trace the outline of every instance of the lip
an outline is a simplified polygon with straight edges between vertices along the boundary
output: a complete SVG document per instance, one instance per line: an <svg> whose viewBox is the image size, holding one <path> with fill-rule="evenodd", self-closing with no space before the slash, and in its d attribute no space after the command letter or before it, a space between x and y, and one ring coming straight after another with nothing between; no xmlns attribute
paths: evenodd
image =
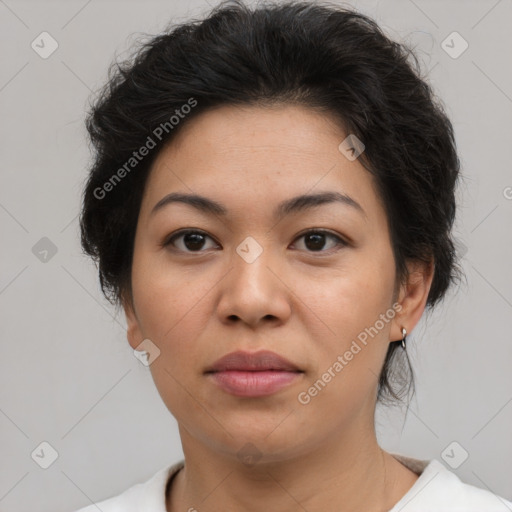
<svg viewBox="0 0 512 512"><path fill-rule="evenodd" d="M271 395L289 385L304 373L297 366L281 356L271 351L263 351L252 353L238 351L226 355L217 361L205 372L206 376L227 393L241 397L258 397Z"/></svg>
<svg viewBox="0 0 512 512"><path fill-rule="evenodd" d="M206 371L207 373L214 372L235 370L240 371L263 371L268 370L297 372L301 370L294 364L283 357L271 351L265 350L253 353L241 351L236 351L228 354L219 359L210 367Z"/></svg>
<svg viewBox="0 0 512 512"><path fill-rule="evenodd" d="M298 378L302 376L302 372L283 371L279 370L275 371L242 371L230 370L226 371L214 372L207 375L214 383L226 392L232 395L240 397L261 397L273 394L290 384Z"/></svg>

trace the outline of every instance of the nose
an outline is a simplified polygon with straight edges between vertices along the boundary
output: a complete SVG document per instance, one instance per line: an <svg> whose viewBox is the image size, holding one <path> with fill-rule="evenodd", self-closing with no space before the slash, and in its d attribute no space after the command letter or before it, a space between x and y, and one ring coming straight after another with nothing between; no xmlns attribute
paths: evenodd
<svg viewBox="0 0 512 512"><path fill-rule="evenodd" d="M240 322L248 325L253 329L264 323L270 323L276 326L283 324L289 319L291 312L291 304L290 299L292 294L290 286L275 259L271 258L269 250L263 250L256 259L245 258L234 252L232 260L232 265L225 278L221 281L219 290L221 295L217 308L218 315L222 323L229 324Z"/></svg>

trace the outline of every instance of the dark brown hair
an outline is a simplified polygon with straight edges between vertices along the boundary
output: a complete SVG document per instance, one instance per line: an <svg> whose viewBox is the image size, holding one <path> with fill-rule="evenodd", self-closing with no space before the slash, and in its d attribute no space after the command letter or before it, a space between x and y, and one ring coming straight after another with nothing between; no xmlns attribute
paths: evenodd
<svg viewBox="0 0 512 512"><path fill-rule="evenodd" d="M152 164L162 145L169 142L186 122L210 108L222 105L267 105L275 103L301 104L335 117L345 132L356 135L366 147L359 160L374 177L388 216L398 282L407 279L406 263L411 260L436 263L427 305L431 307L442 299L451 283L459 277L451 231L455 215L455 184L460 170L452 126L428 84L422 77L417 59L406 46L390 40L373 20L353 10L326 4L299 2L267 4L251 9L238 0L219 4L206 18L175 26L144 43L133 58L110 68L108 82L97 97L85 123L96 155L84 191L80 221L83 250L98 262L101 288L111 302L120 305L123 298L131 301L131 272L134 238L144 187ZM393 360L404 356L411 372L409 361L397 342L390 345L379 380L378 399L400 399L400 393L415 380L406 376L402 362ZM158 146L129 170L125 164L159 127L168 126L154 141ZM170 127L170 116L179 114L192 98L196 105L174 127ZM112 182L115 173L123 178ZM393 389L392 382L400 384L399 389Z"/></svg>

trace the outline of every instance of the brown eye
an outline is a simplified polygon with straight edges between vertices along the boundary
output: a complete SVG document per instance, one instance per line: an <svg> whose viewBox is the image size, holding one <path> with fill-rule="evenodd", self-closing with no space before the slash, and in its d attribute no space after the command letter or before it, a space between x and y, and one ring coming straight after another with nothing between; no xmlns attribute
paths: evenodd
<svg viewBox="0 0 512 512"><path fill-rule="evenodd" d="M207 239L214 240L208 235L202 231L194 230L185 230L173 235L164 244L165 247L171 245L178 250L185 252L201 252L205 247Z"/></svg>
<svg viewBox="0 0 512 512"><path fill-rule="evenodd" d="M161 244L164 246L172 246L172 248L185 253L200 252L217 247L218 246L209 235L199 230L195 230L187 229L174 234ZM309 252L328 253L341 247L349 245L345 241L338 236L330 232L323 230L310 230L297 238L296 240L304 239L303 244L305 248L299 247L299 249ZM208 240L213 241L214 245L208 247Z"/></svg>
<svg viewBox="0 0 512 512"><path fill-rule="evenodd" d="M346 242L336 235L324 230L310 230L296 239L304 238L304 245L308 252L327 252L338 247L347 245ZM326 245L330 245L325 251L324 249ZM335 242L328 243L329 239Z"/></svg>

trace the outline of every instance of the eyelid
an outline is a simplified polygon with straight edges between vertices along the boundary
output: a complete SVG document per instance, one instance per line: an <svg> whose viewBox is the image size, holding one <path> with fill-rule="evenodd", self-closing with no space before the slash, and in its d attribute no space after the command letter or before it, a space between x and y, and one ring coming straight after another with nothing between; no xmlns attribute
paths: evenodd
<svg viewBox="0 0 512 512"><path fill-rule="evenodd" d="M316 251L306 251L307 253L320 255L325 254L330 254L342 247L350 246L350 242L345 238L333 231L323 228L308 228L295 236L294 242L299 239L310 233L321 234L332 237L336 240L336 246L328 250ZM181 236L191 233L198 233L214 241L218 245L220 245L212 236L203 230L198 228L183 228L173 233L164 239L160 246L164 248L172 245L173 240ZM198 251L182 251L173 247L174 250L188 254L200 254L207 251L200 250Z"/></svg>
<svg viewBox="0 0 512 512"><path fill-rule="evenodd" d="M337 233L325 228L308 228L302 232L297 235L294 240L295 241L310 233L321 234L328 236L336 240L336 246L328 250L316 251L306 251L307 254L325 255L329 255L335 252L341 248L346 247L350 245L349 241L345 238Z"/></svg>
<svg viewBox="0 0 512 512"><path fill-rule="evenodd" d="M198 228L184 228L173 232L170 236L165 237L160 246L164 248L168 246L172 245L172 241L180 236L182 236L191 233L197 233L214 240L216 244L220 245L212 236L203 230ZM185 251L189 253L195 253L193 252L200 253L205 251Z"/></svg>

